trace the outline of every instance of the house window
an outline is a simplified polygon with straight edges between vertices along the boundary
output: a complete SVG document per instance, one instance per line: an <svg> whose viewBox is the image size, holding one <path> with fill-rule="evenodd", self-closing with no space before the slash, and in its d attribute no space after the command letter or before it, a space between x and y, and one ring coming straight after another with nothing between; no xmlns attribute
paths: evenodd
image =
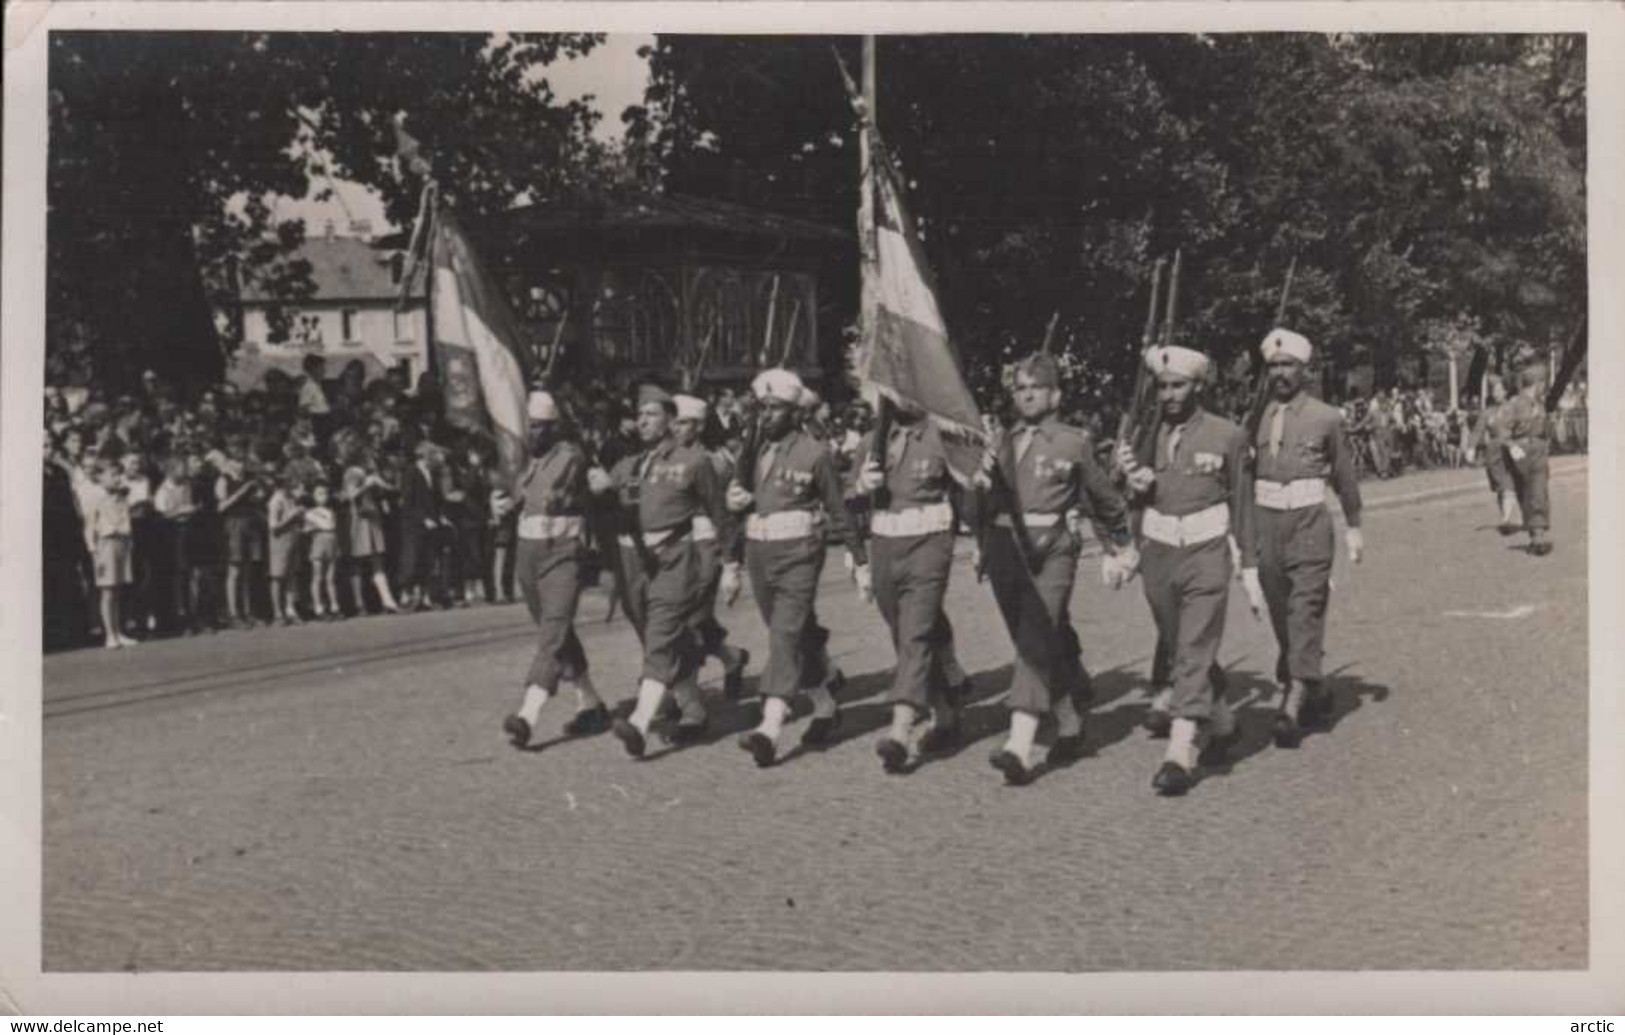
<svg viewBox="0 0 1625 1035"><path fill-rule="evenodd" d="M402 343L411 343L414 339L413 324L410 312L396 311L392 312L394 331L394 341Z"/></svg>
<svg viewBox="0 0 1625 1035"><path fill-rule="evenodd" d="M357 312L354 308L346 308L341 311L342 327L342 340L347 343L353 342L357 340L356 332Z"/></svg>

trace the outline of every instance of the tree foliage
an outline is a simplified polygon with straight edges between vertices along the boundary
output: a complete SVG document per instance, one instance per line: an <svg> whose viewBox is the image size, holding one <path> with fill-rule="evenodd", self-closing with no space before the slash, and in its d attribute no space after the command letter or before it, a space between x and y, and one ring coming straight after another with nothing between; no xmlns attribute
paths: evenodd
<svg viewBox="0 0 1625 1035"><path fill-rule="evenodd" d="M402 114L427 151L447 197L461 209L482 213L502 210L524 195L539 196L580 185L596 112L583 101L560 102L548 86L544 69L554 61L588 52L599 37L577 34L546 35L67 32L51 35L48 215L48 361L53 379L126 378L148 365L181 377L217 375L223 353L211 316L213 306L233 294L232 277L255 280L292 302L309 293L308 269L290 257L305 235L302 222L276 220L267 196L323 197L337 178L377 188L392 222L410 221L420 185L396 170L392 122Z"/></svg>
<svg viewBox="0 0 1625 1035"><path fill-rule="evenodd" d="M1390 380L1399 361L1469 339L1505 351L1563 339L1585 307L1584 39L1552 36L1299 36L883 36L879 52L878 120L905 173L953 331L970 363L991 375L1010 354L1034 347L1051 312L1062 314L1062 342L1086 384L1109 389L1132 370L1153 259L1180 247L1186 256L1179 337L1226 362L1250 351L1273 321L1282 279L1293 256L1299 263L1286 321L1320 342L1334 369L1369 360ZM627 113L633 139L658 156L668 185L840 223L849 223L856 202L856 136L830 48L857 62L854 38L662 37L650 56L653 78L646 106Z"/></svg>

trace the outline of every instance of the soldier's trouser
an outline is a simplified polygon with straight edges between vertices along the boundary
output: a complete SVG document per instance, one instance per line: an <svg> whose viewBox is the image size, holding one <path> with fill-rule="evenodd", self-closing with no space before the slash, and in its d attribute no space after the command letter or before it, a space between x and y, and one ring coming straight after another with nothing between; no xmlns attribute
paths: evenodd
<svg viewBox="0 0 1625 1035"><path fill-rule="evenodd" d="M1141 548L1141 570L1147 599L1158 628L1160 650L1169 655L1167 683L1171 691L1169 710L1174 717L1203 721L1212 717L1216 686L1212 676L1224 630L1232 561L1225 536L1204 543L1178 547L1146 539Z"/></svg>
<svg viewBox="0 0 1625 1035"><path fill-rule="evenodd" d="M1321 678L1325 620L1328 606L1335 541L1333 521L1324 504L1284 511L1259 506L1254 512L1260 579L1280 652L1276 679L1317 680Z"/></svg>
<svg viewBox="0 0 1625 1035"><path fill-rule="evenodd" d="M1544 531L1550 528L1549 474L1547 448L1544 442L1524 446L1525 454L1523 460L1513 460L1508 456L1507 461L1526 527L1532 531Z"/></svg>
<svg viewBox="0 0 1625 1035"><path fill-rule="evenodd" d="M803 633L802 648L804 661L801 673L802 689L821 686L829 680L831 663L827 664L830 631L821 625L817 614L816 601L809 607Z"/></svg>
<svg viewBox="0 0 1625 1035"><path fill-rule="evenodd" d="M826 554L821 536L817 535L778 541L749 541L746 545L746 563L755 599L769 634L769 657L758 688L763 697L792 698L802 686L816 685L807 679L813 652L809 650L811 620L819 579Z"/></svg>
<svg viewBox="0 0 1625 1035"><path fill-rule="evenodd" d="M1502 493L1514 491L1514 486L1508 467L1508 462L1503 446L1492 444L1485 449L1485 467L1490 486L1498 500Z"/></svg>
<svg viewBox="0 0 1625 1035"><path fill-rule="evenodd" d="M720 548L715 540L696 541L696 549L699 555L703 582L701 592L701 598L697 606L695 629L702 650L709 656L720 653L729 631L715 618L715 608L721 576Z"/></svg>
<svg viewBox="0 0 1625 1035"><path fill-rule="evenodd" d="M876 603L890 630L897 660L889 702L909 704L924 711L929 705L932 690L945 688L941 657L944 647L951 642L951 630L942 613L942 603L948 584L953 556L954 536L950 530L923 535L902 537L875 536L870 542L869 554Z"/></svg>
<svg viewBox="0 0 1625 1035"><path fill-rule="evenodd" d="M1049 713L1055 694L1070 692L1078 701L1086 685L1070 628L1068 606L1075 578L1079 544L1069 531L1059 525L1034 536L1034 560L1039 570L1031 575L1025 570L1010 529L996 526L990 528L984 548L994 595L1015 647L1014 674L1008 698L1009 708L1041 716Z"/></svg>
<svg viewBox="0 0 1625 1035"><path fill-rule="evenodd" d="M700 560L691 537L685 536L649 549L654 563L652 572L645 569L638 548L621 543L618 568L623 606L644 648L642 678L655 680L670 687L697 671L701 658L698 639L692 625L702 590Z"/></svg>
<svg viewBox="0 0 1625 1035"><path fill-rule="evenodd" d="M516 580L533 621L538 626L537 649L527 676L528 683L553 693L561 680L575 682L589 669L581 643L572 627L579 596L579 540L571 537L546 540L519 539L516 548Z"/></svg>

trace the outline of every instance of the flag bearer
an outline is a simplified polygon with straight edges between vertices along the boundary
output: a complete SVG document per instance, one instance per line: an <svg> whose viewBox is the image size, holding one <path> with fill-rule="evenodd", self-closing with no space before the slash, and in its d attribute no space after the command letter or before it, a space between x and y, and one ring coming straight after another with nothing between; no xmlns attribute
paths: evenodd
<svg viewBox="0 0 1625 1035"><path fill-rule="evenodd" d="M722 516L720 491L712 464L701 449L678 445L670 430L677 411L672 396L652 384L640 389L636 429L643 448L619 461L611 473L595 468L588 475L594 493L614 493L619 506L617 580L623 605L644 649L642 674L634 709L628 719L616 719L611 729L631 757L642 757L653 724L669 691L674 695L682 715L673 738L678 744L698 738L707 728L707 715L694 678L703 655L694 628L705 594L704 559L693 534L695 517L705 516L720 528Z"/></svg>
<svg viewBox="0 0 1625 1035"><path fill-rule="evenodd" d="M947 665L952 661L953 633L942 607L954 558L956 514L950 495L954 488L946 452L937 429L917 407L897 403L885 450L883 470L872 431L859 446L857 488L865 494L885 490L869 518L869 547L874 596L891 634L897 660L889 702L893 705L892 727L875 748L886 772L899 773L907 768L915 724L929 714L934 720L919 744L922 751L940 750L952 744L958 735L957 686L950 686ZM951 670L963 679L955 661Z"/></svg>
<svg viewBox="0 0 1625 1035"><path fill-rule="evenodd" d="M1306 337L1279 328L1263 340L1261 351L1268 370L1272 398L1262 416L1254 445L1254 528L1260 580L1280 652L1276 675L1285 692L1274 726L1277 746L1294 748L1302 741L1303 725L1321 720L1330 712L1332 700L1322 685L1323 644L1335 545L1334 522L1325 505L1328 479L1340 500L1347 527L1346 546L1351 562L1359 563L1363 554L1360 491L1340 411L1304 393L1302 385L1313 347Z"/></svg>
<svg viewBox="0 0 1625 1035"><path fill-rule="evenodd" d="M752 386L765 411L762 443L757 455L741 461L754 464L754 492L744 489L736 475L726 494L730 510L745 516L745 533L742 548L754 595L769 632L770 654L760 685L764 700L761 724L738 741L761 768L777 761L780 740L793 696L804 690L813 703L813 717L802 737L803 745L826 744L840 724L836 698L808 671L817 661L809 647L808 629L825 556L824 530L833 528L845 541L854 561L854 576L862 593L869 595L869 571L862 542L847 523L841 485L828 447L798 426L797 409L804 388L795 373L775 368L758 375ZM722 590L725 599L732 602L739 590L738 545L730 564L724 569Z"/></svg>
<svg viewBox="0 0 1625 1035"><path fill-rule="evenodd" d="M523 703L518 712L505 719L504 728L516 748L535 748L536 729L541 709L563 684L575 691L577 712L564 728L569 736L602 732L609 724L608 712L592 685L584 652L572 625L580 591L579 568L582 550L583 515L589 502L586 456L578 445L558 436L556 400L546 391L533 391L527 399L530 459L514 490L523 507L517 526L515 577L538 632L538 646L528 674Z"/></svg>
<svg viewBox="0 0 1625 1035"><path fill-rule="evenodd" d="M1090 688L1071 635L1069 606L1081 543L1081 521L1086 518L1105 531L1103 579L1116 589L1132 578L1139 562L1129 527L1126 503L1095 460L1087 434L1056 419L1061 397L1058 365L1051 356L1039 352L1017 365L1014 380L1014 402L1019 421L990 456L990 470L1004 490L979 504L982 523L993 521L985 537L986 569L1017 654L1008 702L1012 711L1008 740L989 760L1015 786L1031 781L1031 754L1041 718L1054 711L1058 734L1049 754L1051 761L1078 757L1084 748L1081 710L1089 704Z"/></svg>
<svg viewBox="0 0 1625 1035"><path fill-rule="evenodd" d="M1117 456L1132 497L1143 509L1140 525L1141 574L1158 633L1158 675L1167 681L1158 694L1172 720L1165 760L1153 779L1153 788L1165 795L1183 795L1193 784L1202 749L1226 747L1236 736L1236 719L1223 698L1223 681L1212 678L1223 633L1232 572L1231 533L1238 544L1243 579L1256 615L1264 611L1251 532L1252 485L1246 436L1241 427L1200 407L1199 397L1210 363L1203 353L1179 347L1148 348L1144 360L1156 378L1161 419L1151 456L1136 457L1129 445L1120 446Z"/></svg>

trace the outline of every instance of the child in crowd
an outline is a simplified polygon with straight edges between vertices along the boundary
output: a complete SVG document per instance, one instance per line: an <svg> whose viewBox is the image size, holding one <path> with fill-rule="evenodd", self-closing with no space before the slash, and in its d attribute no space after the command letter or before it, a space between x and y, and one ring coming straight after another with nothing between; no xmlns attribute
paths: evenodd
<svg viewBox="0 0 1625 1035"><path fill-rule="evenodd" d="M247 469L244 452L247 445L239 437L230 443L215 489L225 540L227 568L225 592L228 616L232 625L242 627L253 626L253 580L257 564L264 560L264 547L259 536L259 523L256 519L263 495L261 484Z"/></svg>
<svg viewBox="0 0 1625 1035"><path fill-rule="evenodd" d="M336 595L337 526L336 516L330 505L331 499L329 487L325 482L317 482L313 488L312 505L303 512L304 529L308 538L308 554L311 574L310 597L313 612L316 617L337 620L343 617Z"/></svg>
<svg viewBox="0 0 1625 1035"><path fill-rule="evenodd" d="M196 610L192 585L193 573L188 553L191 523L197 511L193 498L188 462L185 457L172 456L165 466L165 478L155 494L154 500L160 526L157 565L170 590L171 621L174 630L196 625Z"/></svg>
<svg viewBox="0 0 1625 1035"><path fill-rule="evenodd" d="M286 473L277 480L268 504L267 519L269 534L269 565L270 593L274 619L286 627L299 622L297 607L298 588L296 575L299 567L305 512L299 501L298 475Z"/></svg>
<svg viewBox="0 0 1625 1035"><path fill-rule="evenodd" d="M107 650L134 645L140 642L122 632L121 594L132 581L131 537L132 529L127 489L122 483L122 466L115 461L102 460L96 470L97 482L102 491L95 499L88 523L95 568L95 579L100 598L100 608Z"/></svg>

